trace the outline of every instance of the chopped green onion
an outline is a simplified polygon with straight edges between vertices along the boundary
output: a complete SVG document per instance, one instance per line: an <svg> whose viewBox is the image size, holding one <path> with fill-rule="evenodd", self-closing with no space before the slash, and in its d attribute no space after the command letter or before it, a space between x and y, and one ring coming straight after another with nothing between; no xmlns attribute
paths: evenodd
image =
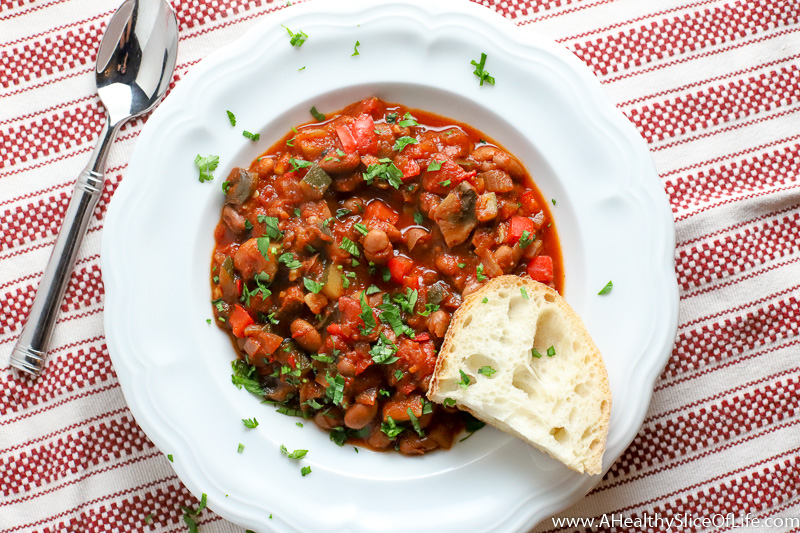
<svg viewBox="0 0 800 533"><path fill-rule="evenodd" d="M231 126L235 126L236 124L236 119L234 113L230 112L232 111L227 110L226 112Z"/></svg>
<svg viewBox="0 0 800 533"><path fill-rule="evenodd" d="M603 295L607 294L612 291L613 285L612 281L609 281L601 290L598 294L599 295Z"/></svg>

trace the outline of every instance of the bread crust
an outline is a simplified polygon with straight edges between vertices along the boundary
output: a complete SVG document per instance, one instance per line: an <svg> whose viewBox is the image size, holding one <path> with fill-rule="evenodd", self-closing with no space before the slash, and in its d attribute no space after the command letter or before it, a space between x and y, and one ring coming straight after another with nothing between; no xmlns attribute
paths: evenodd
<svg viewBox="0 0 800 533"><path fill-rule="evenodd" d="M572 326L571 330L579 335L582 346L581 353L593 363L586 367L598 370L599 375L594 378L598 395L607 403L605 409L601 409L601 415L597 427L602 440L595 450L578 465L565 464L575 471L596 475L602 473L602 458L605 447L610 419L611 395L607 373L600 351L591 338L580 317L554 289L525 277L510 275L503 275L491 280L478 290L466 297L452 319L439 353L427 395L430 400L439 403L443 401L445 396L440 392L441 382L451 358L451 347L459 333L464 327L464 322L466 318L479 311L478 307L485 298L491 299L506 291L519 292L523 286L531 299L540 295L551 304L557 305L559 311ZM469 412L477 418L503 431L525 440L535 447L558 459L551 451L491 417L461 404L456 400L459 409ZM535 410L537 405L531 404L528 408ZM530 317L535 322L538 317ZM503 354L494 354L501 358Z"/></svg>

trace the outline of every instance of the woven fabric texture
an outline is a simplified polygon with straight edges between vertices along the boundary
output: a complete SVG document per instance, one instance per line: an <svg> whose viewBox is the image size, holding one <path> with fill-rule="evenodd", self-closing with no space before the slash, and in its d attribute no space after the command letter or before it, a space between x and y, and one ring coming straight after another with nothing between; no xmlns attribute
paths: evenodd
<svg viewBox="0 0 800 533"><path fill-rule="evenodd" d="M590 494L558 517L712 516L800 517L800 182L800 3L796 0L484 0L480 1L525 29L560 43L593 69L609 98L646 139L674 215L677 234L675 266L681 297L678 335L669 360L657 383L648 414L634 441ZM0 0L0 532L186 531L180 506L197 507L197 502L176 477L167 458L149 441L128 410L105 344L102 319L104 294L99 255L106 207L124 176L128 159L145 120L136 119L123 126L108 160L105 189L82 247L58 320L45 373L38 381L25 378L9 367L9 359L49 256L77 176L92 150L104 116L92 78L97 44L119 0ZM254 24L289 5L261 0L175 0L181 44L174 84L205 56L236 38ZM615 524L565 527L547 519L535 531L660 531L664 528ZM208 509L198 517L201 532L243 532ZM681 531L726 531L731 524L707 525L687 524ZM800 522L776 525L759 531L799 531Z"/></svg>

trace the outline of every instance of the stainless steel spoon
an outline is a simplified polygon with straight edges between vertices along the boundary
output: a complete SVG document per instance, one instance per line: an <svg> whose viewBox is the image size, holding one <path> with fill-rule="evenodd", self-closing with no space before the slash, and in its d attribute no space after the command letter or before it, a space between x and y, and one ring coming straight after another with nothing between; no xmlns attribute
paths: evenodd
<svg viewBox="0 0 800 533"><path fill-rule="evenodd" d="M11 356L11 365L24 372L39 376L44 364L47 347L78 252L89 222L103 189L105 164L110 147L121 125L131 118L153 109L164 96L174 70L177 55L178 33L175 12L166 0L125 0L110 21L98 49L96 71L96 86L106 111L107 119L88 164L79 176L59 234L39 286L26 323Z"/></svg>

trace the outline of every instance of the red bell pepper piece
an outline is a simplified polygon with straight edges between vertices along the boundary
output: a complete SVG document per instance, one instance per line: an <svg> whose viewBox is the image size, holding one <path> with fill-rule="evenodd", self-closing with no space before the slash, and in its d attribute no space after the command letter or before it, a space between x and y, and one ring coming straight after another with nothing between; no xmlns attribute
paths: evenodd
<svg viewBox="0 0 800 533"><path fill-rule="evenodd" d="M416 160L410 158L405 160L397 166L403 173L402 179L405 180L419 175L421 170Z"/></svg>
<svg viewBox="0 0 800 533"><path fill-rule="evenodd" d="M522 208L523 212L527 215L532 215L539 211L539 207L537 202L532 191L527 191L523 193L520 199L520 203L522 204Z"/></svg>
<svg viewBox="0 0 800 533"><path fill-rule="evenodd" d="M240 305L236 304L233 311L230 316L229 319L233 334L237 337L242 338L244 335L244 329L249 325L253 324L254 321L247 311L242 307Z"/></svg>
<svg viewBox="0 0 800 533"><path fill-rule="evenodd" d="M553 259L549 256L536 256L529 264L527 270L528 275L535 281L543 283L549 283L553 281L554 274L553 271Z"/></svg>
<svg viewBox="0 0 800 533"><path fill-rule="evenodd" d="M400 256L391 258L388 263L388 267L390 272L391 278L395 283L402 284L405 277L411 270L413 267L413 260Z"/></svg>
<svg viewBox="0 0 800 533"><path fill-rule="evenodd" d="M336 127L336 131L343 148L346 153L354 153L357 149L357 145L356 141L351 132L348 128L344 126Z"/></svg>
<svg viewBox="0 0 800 533"><path fill-rule="evenodd" d="M518 216L513 216L510 221L509 231L507 237L507 243L513 245L519 241L524 231L529 231L528 239L534 233L534 223L530 218Z"/></svg>
<svg viewBox="0 0 800 533"><path fill-rule="evenodd" d="M363 114L355 120L352 126L352 135L355 140L357 149L360 155L374 155L377 153L378 141L373 119L369 114Z"/></svg>
<svg viewBox="0 0 800 533"><path fill-rule="evenodd" d="M366 207L363 216L364 220L376 219L384 221L394 225L399 221L399 215L397 212L382 201L378 200L372 200Z"/></svg>
<svg viewBox="0 0 800 533"><path fill-rule="evenodd" d="M422 342L430 340L430 335L427 333L419 333L421 334L416 335L414 339L412 339L416 342Z"/></svg>

